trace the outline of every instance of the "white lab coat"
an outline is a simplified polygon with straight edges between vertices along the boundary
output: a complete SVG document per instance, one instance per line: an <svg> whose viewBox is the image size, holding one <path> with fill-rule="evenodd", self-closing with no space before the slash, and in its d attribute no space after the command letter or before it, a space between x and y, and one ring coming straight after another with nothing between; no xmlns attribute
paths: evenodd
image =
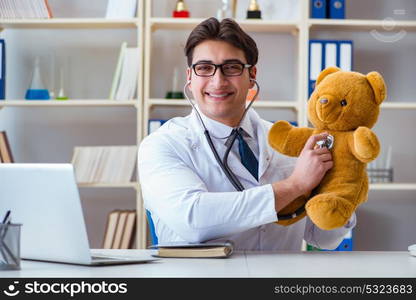
<svg viewBox="0 0 416 300"><path fill-rule="evenodd" d="M254 110L250 108L241 127L258 141L257 155L259 162L259 183L242 164L234 145L228 159L229 165L246 189L241 192L236 191L219 166L205 138L201 124L194 110L190 115L171 119L155 132L144 139L139 147L138 162L139 177L145 206L151 213L159 243L178 241L197 242L229 239L234 241L237 250L300 250L303 238L307 243L321 248L332 249L336 248L350 229L355 226L355 213L345 227L329 231L320 230L307 217L289 226L282 226L274 223L277 219L274 196L271 183L282 180L291 174L296 159L285 156L273 150L267 143L267 134L271 123L261 119ZM221 123L209 119L203 115L204 122L222 159L226 148L224 136L229 135L231 128Z"/></svg>

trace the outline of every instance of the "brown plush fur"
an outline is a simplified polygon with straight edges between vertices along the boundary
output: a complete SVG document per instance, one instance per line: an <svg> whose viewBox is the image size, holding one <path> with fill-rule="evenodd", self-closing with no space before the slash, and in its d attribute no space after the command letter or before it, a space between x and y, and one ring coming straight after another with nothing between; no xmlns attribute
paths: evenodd
<svg viewBox="0 0 416 300"><path fill-rule="evenodd" d="M382 76L375 71L365 75L355 72L346 72L334 67L329 67L321 72L316 82L316 87L308 102L308 118L315 128L300 128L292 127L287 121L279 121L274 124L269 133L269 144L276 150L288 156L299 156L308 138L312 135L326 132L334 137L334 145L331 150L334 166L326 174L318 187L313 190L310 197L304 196L299 198L292 202L279 213L290 213L306 203L306 213L315 224L322 229L329 230L345 225L359 205L366 201L368 192L368 179L366 171L366 164L378 157L380 146L377 137L370 129L376 123L380 110L379 106L386 96L386 88ZM282 225L289 225L304 217L305 214L292 220L276 222ZM321 103L322 98L329 101L325 104ZM344 106L340 105L342 100L348 103Z"/></svg>

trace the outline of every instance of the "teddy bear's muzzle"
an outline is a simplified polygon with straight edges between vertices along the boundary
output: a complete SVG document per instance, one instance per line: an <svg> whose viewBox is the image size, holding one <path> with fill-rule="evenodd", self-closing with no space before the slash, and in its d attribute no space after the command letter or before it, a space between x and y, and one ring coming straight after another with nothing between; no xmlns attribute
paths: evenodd
<svg viewBox="0 0 416 300"><path fill-rule="evenodd" d="M338 102L334 99L331 99L331 98L327 96L323 96L317 101L316 102L316 112L318 117L320 121L327 123L331 123L337 120L339 116L342 111L342 109Z"/></svg>

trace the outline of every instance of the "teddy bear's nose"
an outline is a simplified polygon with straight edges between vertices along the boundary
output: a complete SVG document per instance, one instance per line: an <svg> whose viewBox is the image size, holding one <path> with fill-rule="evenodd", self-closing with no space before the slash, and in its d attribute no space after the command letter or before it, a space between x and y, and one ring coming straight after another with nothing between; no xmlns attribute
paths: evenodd
<svg viewBox="0 0 416 300"><path fill-rule="evenodd" d="M328 103L328 99L324 98L319 100L321 104L327 104Z"/></svg>

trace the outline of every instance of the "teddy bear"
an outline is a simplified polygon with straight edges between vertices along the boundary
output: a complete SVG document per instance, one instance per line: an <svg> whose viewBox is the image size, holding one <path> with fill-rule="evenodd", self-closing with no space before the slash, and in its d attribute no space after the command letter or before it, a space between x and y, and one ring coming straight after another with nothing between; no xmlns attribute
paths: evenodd
<svg viewBox="0 0 416 300"><path fill-rule="evenodd" d="M386 87L383 77L377 72L371 72L365 75L357 72L343 71L336 67L328 67L321 72L317 78L315 88L308 101L307 108L308 119L315 128L299 127L294 127L286 121L277 121L271 128L268 135L268 142L273 149L285 155L294 157L299 156L306 142L310 136L325 132L333 137L331 152L333 161L333 167L327 171L322 181L309 195L304 195L294 200L279 213L288 214L301 210L304 205L305 210L293 219L277 221L280 225L289 225L301 219L307 215L315 225L324 230L331 230L345 225L359 205L367 200L369 184L365 166L379 155L380 144L376 135L371 129L376 122L380 111L380 105L386 96Z"/></svg>

